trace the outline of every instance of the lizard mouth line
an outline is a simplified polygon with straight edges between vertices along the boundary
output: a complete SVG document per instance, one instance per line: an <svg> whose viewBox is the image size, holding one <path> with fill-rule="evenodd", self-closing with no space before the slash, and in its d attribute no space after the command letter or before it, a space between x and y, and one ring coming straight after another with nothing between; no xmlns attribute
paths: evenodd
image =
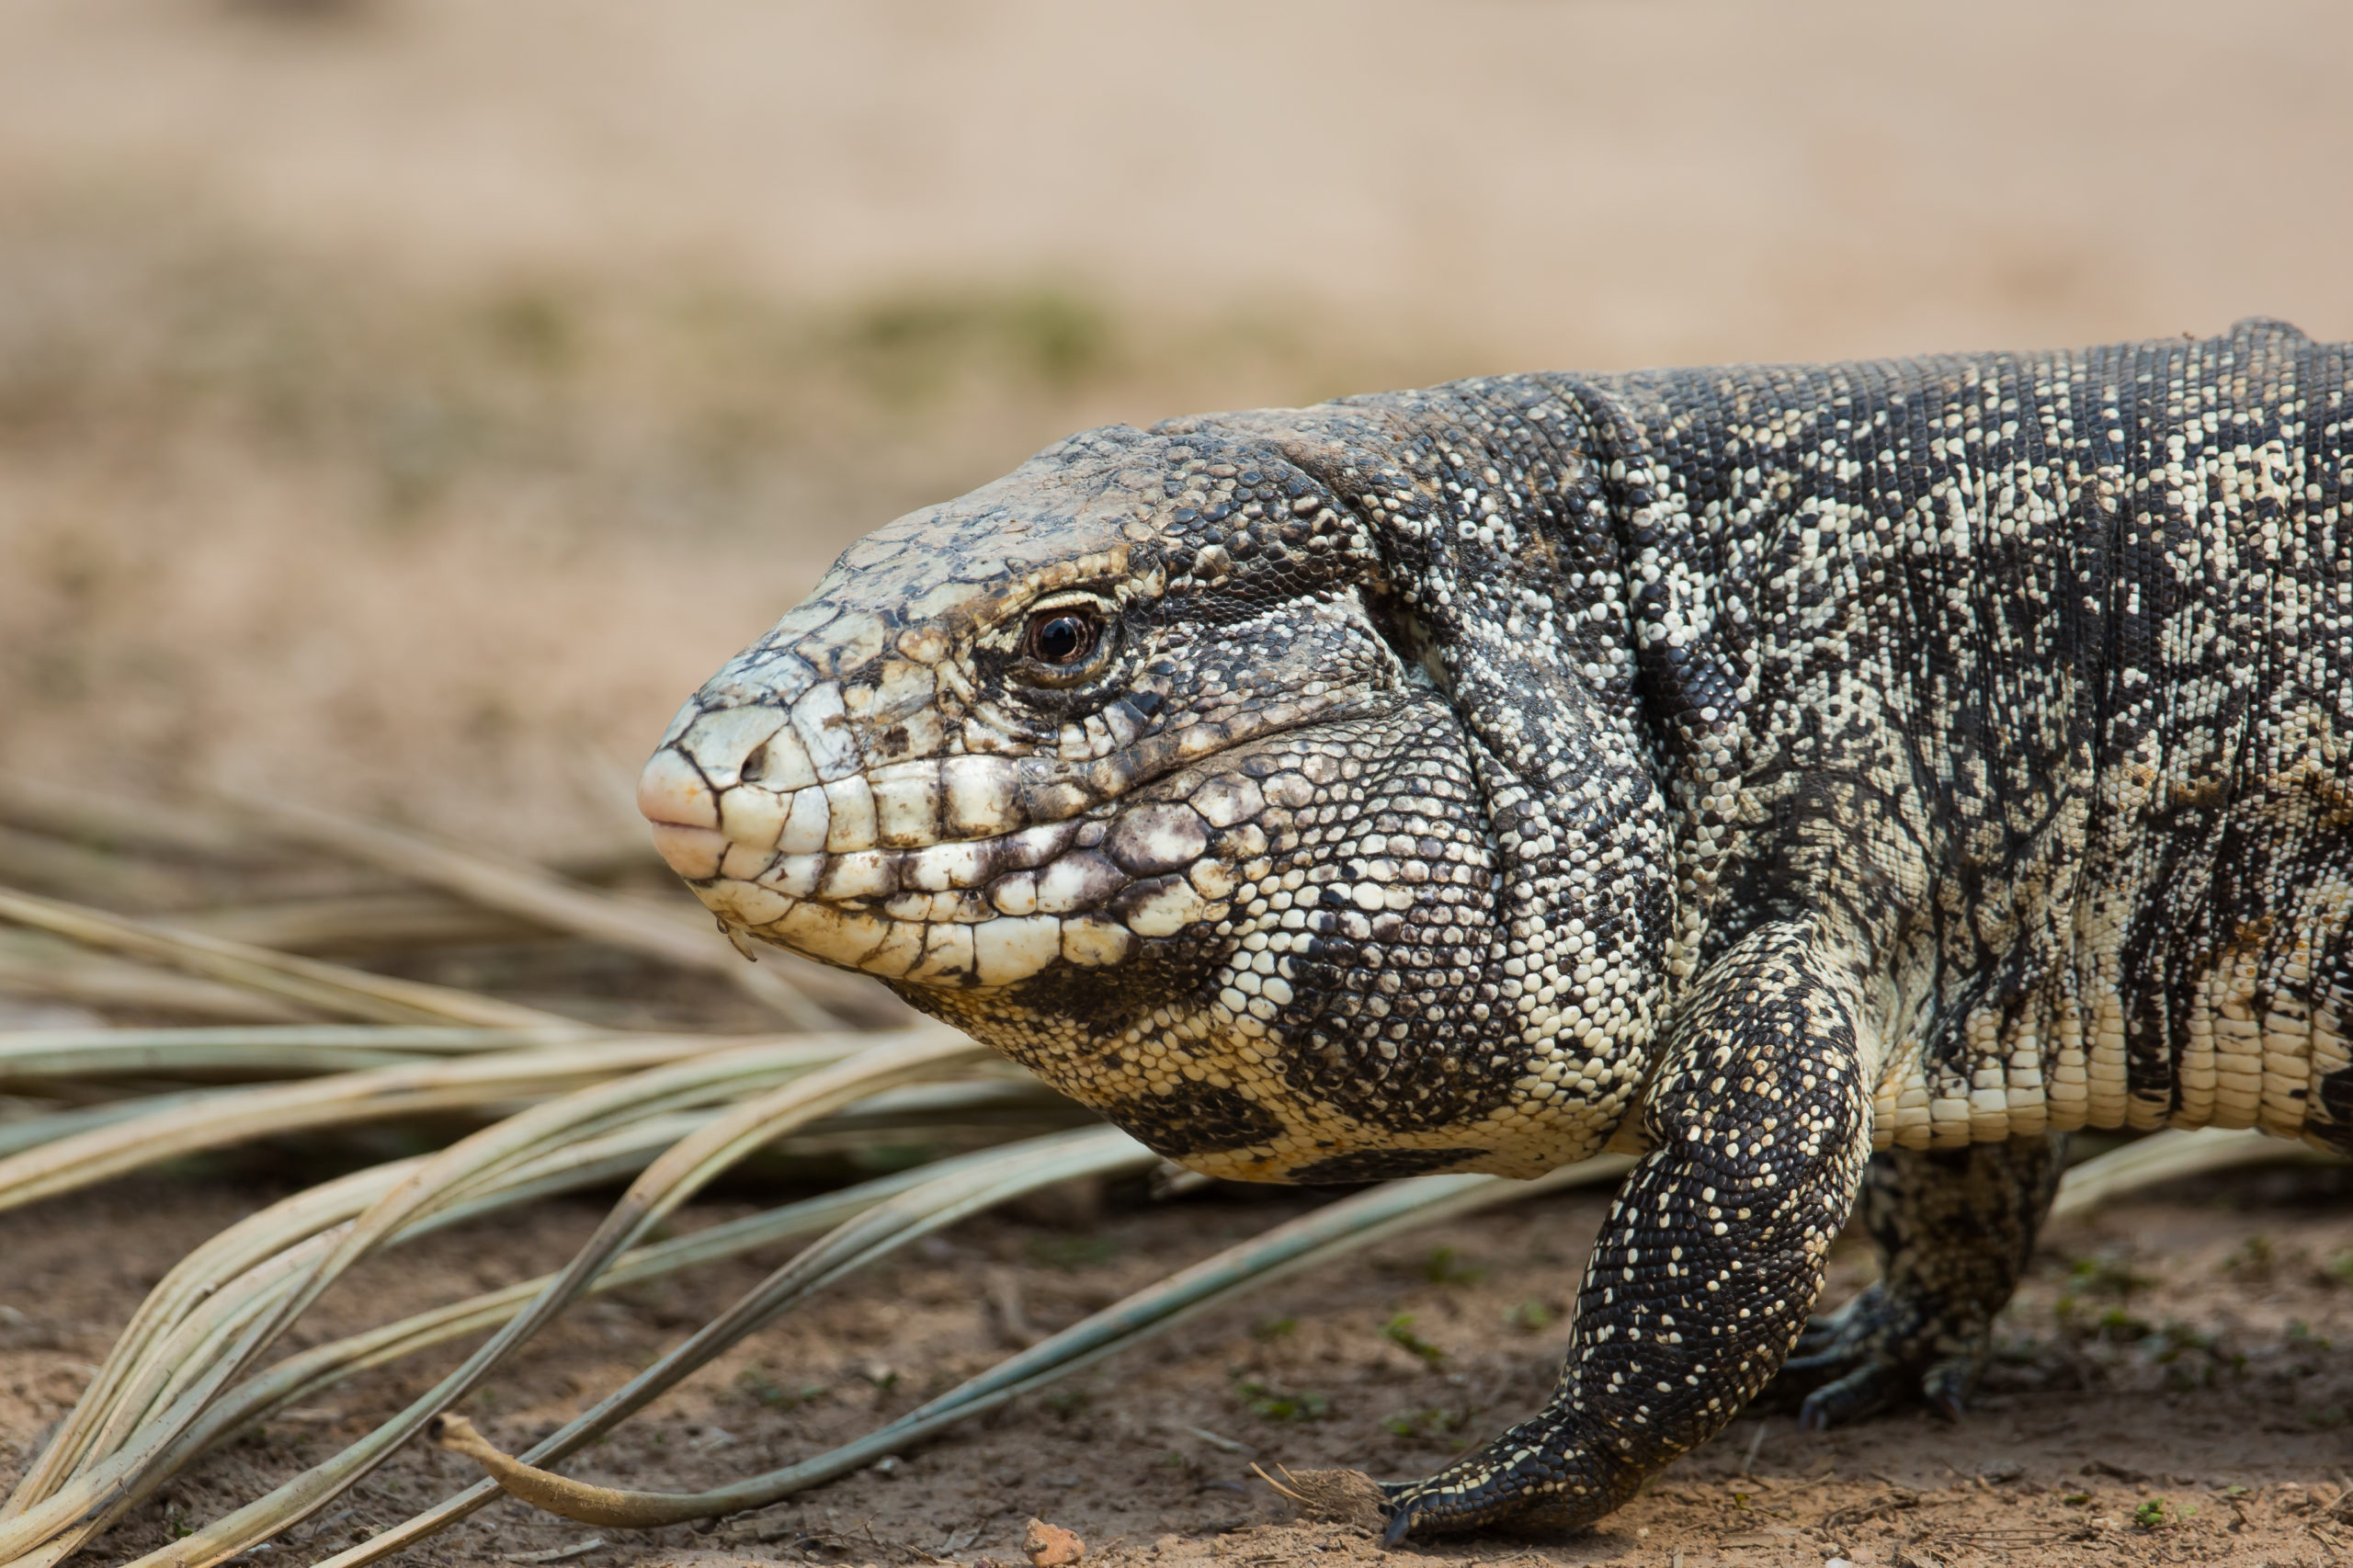
<svg viewBox="0 0 2353 1568"><path fill-rule="evenodd" d="M888 979L961 989L1016 984L1059 961L1086 969L1122 962L1142 938L1164 937L1227 915L1231 894L1266 851L1267 835L1256 820L1268 806L1304 807L1326 783L1269 756L1260 767L1217 767L1220 756L1276 735L1348 717L1361 704L1336 701L1247 725L1203 726L1102 758L1089 785L1118 784L1107 798L1081 803L1049 792L1072 788L1066 778L1019 789L1017 759L972 756L893 765L792 794L790 805L729 809L747 786L739 782L720 797L716 826L676 820L702 813L646 802L659 848L725 927L813 958ZM790 824L802 797L817 793L868 814L853 830L870 846L895 817L944 824L980 814L978 794L998 817L1038 814L1027 805L1076 805L1074 815L995 834L902 846L820 847L813 829L794 839ZM933 798L908 813L893 800L912 781L931 786ZM1122 804L1173 778L1192 787L1179 797ZM827 811L828 838L843 825Z"/></svg>
<svg viewBox="0 0 2353 1568"><path fill-rule="evenodd" d="M1141 833L1095 818L925 850L777 855L749 878L723 873L692 881L694 891L724 924L787 949L888 979L963 987L1006 985L1026 978L1059 960L1089 968L1117 963L1127 957L1138 937L1168 936L1213 913L1212 894L1230 892L1233 876L1211 851L1211 833L1173 820L1178 811L1202 823L1191 807L1142 808L1138 813L1155 817ZM1247 840L1264 843L1254 825Z"/></svg>

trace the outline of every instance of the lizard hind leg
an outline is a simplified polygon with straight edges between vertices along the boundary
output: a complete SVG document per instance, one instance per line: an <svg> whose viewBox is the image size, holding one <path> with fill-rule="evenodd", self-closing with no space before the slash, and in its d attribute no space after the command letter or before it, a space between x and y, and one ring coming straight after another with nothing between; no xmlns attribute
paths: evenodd
<svg viewBox="0 0 2353 1568"><path fill-rule="evenodd" d="M1881 1277L1836 1311L1813 1319L1772 1392L1782 1397L1801 1397L1801 1426L1817 1430L1859 1419L1915 1397L1946 1416L1957 1416L1972 1392L1990 1354L1994 1319L2014 1292L2064 1169L2064 1133L2052 1133L1945 1150L1891 1150L1874 1156L1865 1173L1859 1210L1880 1255Z"/></svg>

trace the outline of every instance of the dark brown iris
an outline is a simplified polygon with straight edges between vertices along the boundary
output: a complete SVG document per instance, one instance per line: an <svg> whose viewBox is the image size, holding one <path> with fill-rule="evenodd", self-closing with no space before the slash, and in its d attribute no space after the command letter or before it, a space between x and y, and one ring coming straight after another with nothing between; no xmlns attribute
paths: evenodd
<svg viewBox="0 0 2353 1568"><path fill-rule="evenodd" d="M1025 641L1025 652L1031 658L1048 665L1068 667L1083 662L1095 648L1097 639L1097 625L1094 617L1082 608L1065 608L1037 612L1029 620Z"/></svg>

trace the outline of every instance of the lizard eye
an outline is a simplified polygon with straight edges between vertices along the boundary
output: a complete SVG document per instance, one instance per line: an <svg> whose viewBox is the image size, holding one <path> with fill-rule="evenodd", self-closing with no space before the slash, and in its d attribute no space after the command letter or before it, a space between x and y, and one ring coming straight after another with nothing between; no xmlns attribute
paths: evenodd
<svg viewBox="0 0 2353 1568"><path fill-rule="evenodd" d="M1029 657L1046 665L1067 668L1083 663L1097 645L1100 626L1093 615L1083 608L1069 607L1041 611L1031 617L1024 637L1024 653Z"/></svg>

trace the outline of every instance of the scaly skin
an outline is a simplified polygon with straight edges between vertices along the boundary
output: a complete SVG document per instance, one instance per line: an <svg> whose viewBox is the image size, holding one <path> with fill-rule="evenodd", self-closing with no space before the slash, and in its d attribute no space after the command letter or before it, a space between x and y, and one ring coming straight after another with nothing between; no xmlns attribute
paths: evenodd
<svg viewBox="0 0 2353 1568"><path fill-rule="evenodd" d="M1873 1148L1898 1151L1871 1183L1891 1283L1806 1346L1812 1419L1837 1419L1919 1389L1950 1404L1971 1383L2056 1172L2045 1135L2074 1127L2253 1126L2346 1148L2353 1123L2353 519L2347 518L2346 350L2256 322L2222 337L2046 355L1494 381L1074 437L973 494L898 521L849 550L810 598L686 705L641 788L665 855L729 928L879 977L1196 1169L1243 1180L1348 1181L1442 1170L1536 1175L1622 1138L1646 1147L1588 1267L1561 1387L1543 1414L1435 1479L1392 1490L1392 1533L1585 1525L1731 1418L1790 1355Z"/></svg>

